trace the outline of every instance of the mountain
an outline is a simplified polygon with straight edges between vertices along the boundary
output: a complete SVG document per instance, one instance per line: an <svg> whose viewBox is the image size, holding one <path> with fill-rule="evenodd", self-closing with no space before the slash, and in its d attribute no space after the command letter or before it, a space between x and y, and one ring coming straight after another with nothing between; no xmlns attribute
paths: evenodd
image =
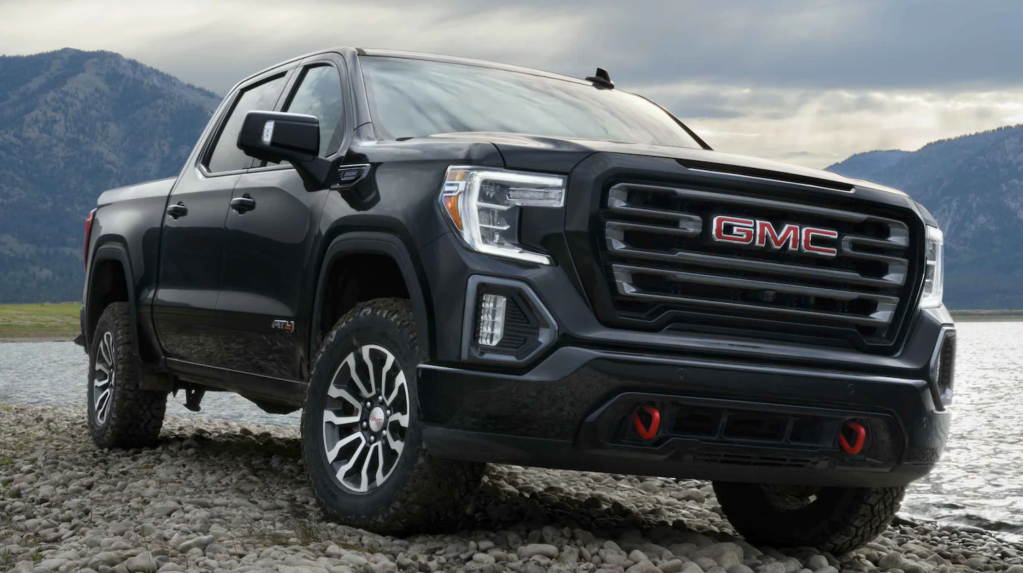
<svg viewBox="0 0 1023 573"><path fill-rule="evenodd" d="M869 179L873 174L883 170L897 163L911 153L900 150L879 150L856 154L839 163L832 165L827 169L844 176L860 179Z"/></svg>
<svg viewBox="0 0 1023 573"><path fill-rule="evenodd" d="M83 286L82 245L85 219L102 190L177 174L221 98L212 92L186 84L167 74L114 53L66 49L37 55L0 57L0 303L79 300Z"/></svg>
<svg viewBox="0 0 1023 573"><path fill-rule="evenodd" d="M945 233L946 281L945 302L952 308L1023 308L1023 124L931 143L912 153L899 152L901 158L887 165L882 165L893 156L891 151L878 151L855 155L827 169L851 177L869 180L905 191L919 201L935 216Z"/></svg>

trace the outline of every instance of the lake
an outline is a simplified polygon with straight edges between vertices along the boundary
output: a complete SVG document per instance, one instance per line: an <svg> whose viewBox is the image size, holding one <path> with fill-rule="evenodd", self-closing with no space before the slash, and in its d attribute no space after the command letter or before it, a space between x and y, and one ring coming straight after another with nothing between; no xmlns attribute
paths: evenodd
<svg viewBox="0 0 1023 573"><path fill-rule="evenodd" d="M903 506L903 514L975 526L1016 534L1023 533L1023 430L1015 424L1023 415L1023 322L965 322L958 325L958 356L954 419L946 451L940 464L930 476L912 485ZM0 402L12 403L85 406L87 356L71 342L0 343ZM183 394L168 403L168 413L173 415L207 417L262 424L298 426L299 413L282 416L266 414L244 399L233 394L211 393L204 398L202 413L193 413L183 408Z"/></svg>

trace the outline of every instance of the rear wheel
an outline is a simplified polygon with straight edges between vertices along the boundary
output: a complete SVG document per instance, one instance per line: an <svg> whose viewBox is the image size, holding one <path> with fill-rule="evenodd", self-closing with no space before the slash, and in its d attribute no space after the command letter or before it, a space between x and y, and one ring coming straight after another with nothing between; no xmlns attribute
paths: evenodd
<svg viewBox="0 0 1023 573"><path fill-rule="evenodd" d="M152 392L139 390L139 376L134 364L135 354L134 339L131 335L131 317L129 303L111 303L102 313L93 336L91 348L87 397L88 401L88 423L91 436L96 446L102 448L124 448L148 446L154 444L159 436L166 408L167 394L163 392Z"/></svg>
<svg viewBox="0 0 1023 573"><path fill-rule="evenodd" d="M481 478L485 465L435 459L424 449L417 417L416 370L420 359L410 302L399 299L378 299L359 304L342 318L323 342L312 372L302 419L303 459L316 496L327 518L383 533L403 533L409 531L443 530L457 526Z"/></svg>
<svg viewBox="0 0 1023 573"><path fill-rule="evenodd" d="M897 512L905 492L904 488L881 488L805 487L716 482L712 485L722 509L734 527L749 541L779 547L811 546L836 554L842 553L862 546L885 531Z"/></svg>

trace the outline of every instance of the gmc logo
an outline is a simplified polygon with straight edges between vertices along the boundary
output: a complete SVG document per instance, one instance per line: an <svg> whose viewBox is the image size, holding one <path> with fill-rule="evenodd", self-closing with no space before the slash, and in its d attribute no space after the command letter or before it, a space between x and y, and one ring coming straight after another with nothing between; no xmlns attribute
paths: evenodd
<svg viewBox="0 0 1023 573"><path fill-rule="evenodd" d="M838 233L833 230L787 224L779 231L768 221L748 219L726 216L718 216L713 219L713 237L714 241L747 245L774 250L788 250L829 257L837 256L837 248L822 246L821 242L827 239L837 239Z"/></svg>

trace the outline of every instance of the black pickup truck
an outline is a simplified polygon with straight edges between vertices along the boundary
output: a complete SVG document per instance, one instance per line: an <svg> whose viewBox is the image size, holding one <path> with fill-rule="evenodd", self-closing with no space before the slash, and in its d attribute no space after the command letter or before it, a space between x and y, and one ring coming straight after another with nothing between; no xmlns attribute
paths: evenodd
<svg viewBox="0 0 1023 573"><path fill-rule="evenodd" d="M836 552L861 545L883 530L894 516L906 485L931 471L945 445L954 377L955 329L942 300L942 235L928 211L901 192L821 171L714 152L696 133L651 100L616 89L604 69L583 80L512 66L421 54L342 48L293 59L240 81L217 110L177 178L106 191L87 221L82 339L90 357L88 400L90 432L98 447L135 447L156 442L170 393L197 410L206 391L234 391L272 414L302 410L303 462L327 517L388 533L453 526L462 516L487 462L711 480L723 510L745 537L775 546L813 545Z"/></svg>

